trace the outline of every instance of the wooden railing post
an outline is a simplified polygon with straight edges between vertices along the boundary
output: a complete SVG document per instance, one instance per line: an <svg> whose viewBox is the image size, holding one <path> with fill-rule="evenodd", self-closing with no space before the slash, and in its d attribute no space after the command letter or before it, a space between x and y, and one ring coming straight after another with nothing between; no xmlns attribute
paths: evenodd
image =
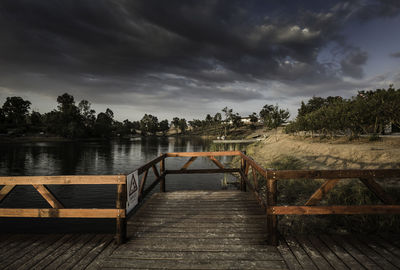
<svg viewBox="0 0 400 270"><path fill-rule="evenodd" d="M120 217L119 214L116 220L116 241L118 245L122 244L125 242L127 234L126 229L127 229L126 218L124 217ZM121 176L121 177L125 177L125 184L118 184L117 187L117 193L116 208L119 209L124 210L126 209L127 191L126 180L126 176L122 175Z"/></svg>
<svg viewBox="0 0 400 270"><path fill-rule="evenodd" d="M240 190L242 191L246 191L246 184L245 180L243 176L245 171L246 162L244 158L242 156L241 158L241 167L240 169L242 173L241 172L240 185Z"/></svg>
<svg viewBox="0 0 400 270"><path fill-rule="evenodd" d="M277 178L276 180L275 175L272 171L272 175L267 175L267 223L268 241L270 245L277 246L278 244L278 222L277 215L274 214L268 210L273 208L277 203Z"/></svg>
<svg viewBox="0 0 400 270"><path fill-rule="evenodd" d="M160 162L160 173L161 177L160 184L160 192L164 192L166 191L165 184L165 156Z"/></svg>

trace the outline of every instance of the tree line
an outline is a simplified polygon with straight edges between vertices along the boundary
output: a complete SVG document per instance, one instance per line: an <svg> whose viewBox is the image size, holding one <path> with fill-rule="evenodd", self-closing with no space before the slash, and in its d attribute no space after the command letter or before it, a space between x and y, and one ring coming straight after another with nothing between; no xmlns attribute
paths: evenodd
<svg viewBox="0 0 400 270"><path fill-rule="evenodd" d="M50 134L67 138L108 138L116 136L125 137L135 135L165 135L171 128L175 128L177 133L186 134L188 130L195 131L209 132L225 136L232 130L239 128L244 125L242 117L227 106L213 116L208 113L204 120L196 119L188 121L184 118L174 117L170 123L167 119L159 121L156 116L149 114L145 114L140 121L131 121L127 119L121 122L114 119L114 114L112 110L107 108L105 112L96 113L89 101L83 100L77 103L72 95L65 93L57 97L57 108L51 111L43 114L33 110L30 112L31 102L20 97L7 97L3 105L0 109L0 134L8 133L14 135L19 135L31 133L42 133ZM254 129L258 126L264 126L270 129L273 129L286 122L289 117L289 112L280 108L276 105L270 105L266 104L258 114L254 112L248 116L250 128Z"/></svg>
<svg viewBox="0 0 400 270"><path fill-rule="evenodd" d="M47 113L42 114L36 111L29 112L31 104L31 102L20 97L7 97L0 111L0 133L10 132L15 135L30 133L36 133L43 132L67 138L109 138L113 136L130 136L139 133L144 135L155 134L158 132L165 133L169 130L169 124L168 120L158 121L157 117L146 113L140 121L130 121L127 119L122 122L115 120L113 111L107 107L106 112L101 112L96 115L96 111L91 108L91 104L88 100L83 100L76 104L74 97L67 93L57 97L57 108Z"/></svg>
<svg viewBox="0 0 400 270"><path fill-rule="evenodd" d="M400 127L400 89L395 89L391 84L388 89L380 89L365 91L358 91L357 95L347 99L338 96L325 98L319 97L314 97L307 101L307 103L302 102L295 120L289 123L286 127L286 133L306 132L313 134L318 134L334 136L337 135L348 135L352 137L356 137L362 134L382 134L386 126L391 126Z"/></svg>

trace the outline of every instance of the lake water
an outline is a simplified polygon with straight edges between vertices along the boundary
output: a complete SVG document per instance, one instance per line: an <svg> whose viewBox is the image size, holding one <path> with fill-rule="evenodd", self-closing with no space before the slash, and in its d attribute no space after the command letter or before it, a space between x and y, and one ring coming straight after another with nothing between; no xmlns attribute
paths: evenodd
<svg viewBox="0 0 400 270"><path fill-rule="evenodd" d="M134 141L68 142L0 143L0 176L37 175L80 175L125 174L129 173L162 153L171 152L195 152L215 150L239 150L230 145L223 145L224 149L216 149L210 140L199 138L192 138L170 137L166 138L150 137ZM97 232L110 232L114 230L114 220L50 219L18 219L0 218L0 229L4 231L33 232L57 231L64 232L90 231ZM115 208L116 189L115 185L64 185L62 186L47 186L63 204L67 208ZM167 175L166 180L166 191L181 190L218 190L223 188L221 184L224 174L219 174L201 175ZM32 186L17 186L0 205L3 208L50 208L48 204L37 192ZM166 169L178 169L186 162L188 158L166 158ZM212 162L205 158L198 158L189 168L216 168ZM154 177L151 169L146 183L150 185ZM222 157L218 159L223 163L229 163L231 157ZM231 175L225 175L228 179L233 180ZM155 187L154 191L158 191L160 187Z"/></svg>

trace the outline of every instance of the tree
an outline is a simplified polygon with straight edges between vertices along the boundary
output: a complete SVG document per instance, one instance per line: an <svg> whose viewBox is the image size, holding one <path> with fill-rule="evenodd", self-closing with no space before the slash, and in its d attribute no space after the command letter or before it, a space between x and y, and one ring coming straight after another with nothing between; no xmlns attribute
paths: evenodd
<svg viewBox="0 0 400 270"><path fill-rule="evenodd" d="M159 126L159 131L163 133L164 137L167 132L168 132L169 128L169 123L167 119L160 121Z"/></svg>
<svg viewBox="0 0 400 270"><path fill-rule="evenodd" d="M57 102L59 103L58 108L60 112L65 113L71 113L71 111L75 111L76 110L75 101L73 96L68 94L69 93L65 93L62 95L57 97Z"/></svg>
<svg viewBox="0 0 400 270"><path fill-rule="evenodd" d="M113 119L109 116L111 115L103 112L102 112L97 115L97 116L94 127L94 132L97 137L100 137L106 139L111 137L112 136L113 124Z"/></svg>
<svg viewBox="0 0 400 270"><path fill-rule="evenodd" d="M251 124L251 129L255 129L256 128L255 124L258 122L258 117L256 112L253 112L253 113L249 115L250 120Z"/></svg>
<svg viewBox="0 0 400 270"><path fill-rule="evenodd" d="M180 130L182 134L185 134L187 128L188 128L187 124L186 119L182 118L178 120L180 121L179 122L178 125Z"/></svg>
<svg viewBox="0 0 400 270"><path fill-rule="evenodd" d="M284 123L289 119L290 115L288 110L280 109L276 104L275 106L266 104L262 109L259 114L262 119L263 119L264 125L270 129L275 129L277 128Z"/></svg>
<svg viewBox="0 0 400 270"><path fill-rule="evenodd" d="M158 129L158 121L157 117L150 115L145 114L141 120L140 121L140 125L142 133L142 134L146 135L149 133L155 135Z"/></svg>
<svg viewBox="0 0 400 270"><path fill-rule="evenodd" d="M205 120L208 126L209 125L210 126L211 125L213 121L213 117L209 114L207 114Z"/></svg>
<svg viewBox="0 0 400 270"><path fill-rule="evenodd" d="M215 123L220 124L222 120L222 116L221 113L217 112L219 113L216 113L213 119Z"/></svg>
<svg viewBox="0 0 400 270"><path fill-rule="evenodd" d="M181 120L177 117L174 117L171 123L177 130L179 127L179 120Z"/></svg>
<svg viewBox="0 0 400 270"><path fill-rule="evenodd" d="M223 111L225 115L225 121L224 119L225 125L225 127L224 132L226 138L227 132L227 128L228 130L229 123L232 119L231 120L232 116L232 111L234 110L227 108L229 107L226 107L222 109L222 113Z"/></svg>
<svg viewBox="0 0 400 270"><path fill-rule="evenodd" d="M231 117L232 125L236 128L240 127L242 125L241 116L237 113L233 114L231 114Z"/></svg>
<svg viewBox="0 0 400 270"><path fill-rule="evenodd" d="M75 101L73 96L68 94L67 92L62 95L57 97L58 107L58 117L56 117L52 120L58 121L51 123L57 127L56 134L69 138L79 138L85 136L85 127L84 123L83 118L78 107L75 105Z"/></svg>
<svg viewBox="0 0 400 270"><path fill-rule="evenodd" d="M7 97L5 103L3 104L2 111L3 114L5 119L5 122L10 124L14 126L18 126L25 125L28 114L30 108L31 102L27 100L25 100L20 97L13 96L15 97Z"/></svg>
<svg viewBox="0 0 400 270"><path fill-rule="evenodd" d="M91 109L91 104L90 102L86 100L82 100L78 105L79 110L81 115L82 115L84 123L86 127L90 127L93 126L96 119L95 112L96 114L95 110Z"/></svg>

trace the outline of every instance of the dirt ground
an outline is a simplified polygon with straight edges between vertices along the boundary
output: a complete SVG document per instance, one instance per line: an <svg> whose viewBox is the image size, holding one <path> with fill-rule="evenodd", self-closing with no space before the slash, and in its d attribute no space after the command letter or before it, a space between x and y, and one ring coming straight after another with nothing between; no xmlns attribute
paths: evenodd
<svg viewBox="0 0 400 270"><path fill-rule="evenodd" d="M301 169L381 169L400 168L400 137L395 137L383 138L379 141L370 142L367 138L361 138L350 142L347 137L342 137L334 139L329 139L313 138L301 136L287 135L279 131L276 133L271 131L267 137L261 141L251 145L247 149L247 154L254 158L260 164L267 167L274 161L286 157L293 157L297 159L301 165Z"/></svg>

